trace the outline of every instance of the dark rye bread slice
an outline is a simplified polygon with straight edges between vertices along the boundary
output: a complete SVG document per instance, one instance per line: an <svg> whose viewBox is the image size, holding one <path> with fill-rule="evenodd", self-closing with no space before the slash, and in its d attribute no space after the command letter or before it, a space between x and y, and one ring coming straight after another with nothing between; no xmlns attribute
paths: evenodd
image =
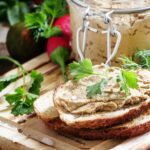
<svg viewBox="0 0 150 150"><path fill-rule="evenodd" d="M47 123L46 124L52 129L53 129L62 135L71 135L85 139L90 140L105 139L109 139L113 138L118 139L124 139L129 138L143 134L149 131L150 131L150 110L148 110L148 111L144 113L137 118L136 118L129 122L115 126L103 129L76 129L67 125L60 120L59 118L52 120Z"/></svg>
<svg viewBox="0 0 150 150"><path fill-rule="evenodd" d="M132 119L137 117L142 113L150 108L150 98L148 98L148 99L142 102L137 105L131 106L127 108L122 108L122 109L110 112L103 112L94 114L86 115L88 114L78 115L72 114L64 111L61 107L56 109L58 110L60 119L64 122L69 126L76 128L87 128L94 129L102 127L106 127L114 125L121 123L123 123L132 120Z"/></svg>

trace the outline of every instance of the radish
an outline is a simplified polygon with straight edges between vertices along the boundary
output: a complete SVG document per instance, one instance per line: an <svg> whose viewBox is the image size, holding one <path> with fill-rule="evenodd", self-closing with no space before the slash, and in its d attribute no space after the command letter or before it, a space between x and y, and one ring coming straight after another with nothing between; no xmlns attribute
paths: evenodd
<svg viewBox="0 0 150 150"><path fill-rule="evenodd" d="M65 64L68 60L69 58L69 51L70 47L69 42L66 38L58 36L54 36L56 37L52 37L48 39L47 46L47 52L48 56L51 60L54 63L59 65L61 69L62 73L64 77L64 80L67 81L66 67Z"/></svg>
<svg viewBox="0 0 150 150"><path fill-rule="evenodd" d="M63 35L69 39L67 40L71 40L71 35L72 37L70 26L70 15L68 14L66 15L61 17L55 20L54 25L53 23L53 27L57 26L58 27L62 30Z"/></svg>

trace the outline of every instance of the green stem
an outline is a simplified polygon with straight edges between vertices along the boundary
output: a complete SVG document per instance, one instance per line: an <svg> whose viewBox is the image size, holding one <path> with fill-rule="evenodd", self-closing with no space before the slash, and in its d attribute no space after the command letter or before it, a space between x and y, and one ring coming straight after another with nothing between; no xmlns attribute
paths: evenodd
<svg viewBox="0 0 150 150"><path fill-rule="evenodd" d="M55 16L53 14L50 24L50 28L52 28L55 18Z"/></svg>
<svg viewBox="0 0 150 150"><path fill-rule="evenodd" d="M63 76L65 82L68 81L67 72L66 74L66 69L64 61L60 61L59 65L60 65Z"/></svg>
<svg viewBox="0 0 150 150"><path fill-rule="evenodd" d="M0 56L0 60L7 60L13 63L18 66L21 71L23 78L23 82L25 87L26 82L25 81L25 74L26 72L22 65L16 60L7 56Z"/></svg>

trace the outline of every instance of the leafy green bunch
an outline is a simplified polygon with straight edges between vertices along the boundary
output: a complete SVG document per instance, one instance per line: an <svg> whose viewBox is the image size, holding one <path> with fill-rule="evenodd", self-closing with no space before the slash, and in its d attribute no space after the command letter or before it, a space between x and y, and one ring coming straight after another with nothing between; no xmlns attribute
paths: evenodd
<svg viewBox="0 0 150 150"><path fill-rule="evenodd" d="M49 37L62 34L62 31L57 27L53 27L53 24L56 18L60 18L59 17L64 15L69 12L68 11L67 4L65 0L45 0L37 9L37 11L32 13L28 13L25 17L25 21L26 27L34 31L35 38L37 41L39 37L49 38Z"/></svg>
<svg viewBox="0 0 150 150"><path fill-rule="evenodd" d="M40 93L41 82L43 81L43 77L42 74L38 73L37 71L33 70L30 75L30 83L28 87L23 87L25 86L19 87L13 92L13 93L5 95L5 98L8 103L9 103L12 108L12 114L14 114L16 116L25 114L29 114L33 112L34 111L33 104L34 102L38 97Z"/></svg>
<svg viewBox="0 0 150 150"><path fill-rule="evenodd" d="M8 21L10 25L13 25L21 21L24 21L24 18L25 14L29 12L29 8L27 4L27 1L29 0L23 0L25 1L21 0L1 0L0 3L0 21Z"/></svg>
<svg viewBox="0 0 150 150"><path fill-rule="evenodd" d="M132 58L127 58L129 57L123 56L121 59L123 64L122 67L126 69L132 69L132 70L140 68L149 69L150 69L150 50L138 50L133 56Z"/></svg>
<svg viewBox="0 0 150 150"><path fill-rule="evenodd" d="M30 76L30 80L28 85L26 82L26 80L25 76L27 73L24 69L22 65L17 61L9 57L7 57L3 56L5 57L0 57L0 59L4 59L8 60L12 62L19 67L22 73L23 77L23 86L16 88L14 92L9 94L5 95L5 99L10 105L12 109L11 112L13 114L16 116L20 115L29 114L33 112L34 111L33 106L34 101L37 99L40 93L41 84L43 80L43 75L37 71L35 70L32 71L29 76ZM20 77L17 75L10 75L12 76L7 76L0 79L0 91L4 90L7 86L13 82L14 82Z"/></svg>

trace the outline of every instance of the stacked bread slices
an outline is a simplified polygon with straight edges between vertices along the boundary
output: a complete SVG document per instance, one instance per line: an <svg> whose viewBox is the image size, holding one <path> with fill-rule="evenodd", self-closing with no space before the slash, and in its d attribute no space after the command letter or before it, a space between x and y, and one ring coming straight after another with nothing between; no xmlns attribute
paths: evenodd
<svg viewBox="0 0 150 150"><path fill-rule="evenodd" d="M72 135L86 139L93 140L98 139L121 138L127 138L139 135L144 133L150 131L150 93L150 71L141 69L135 71L138 77L138 89L129 89L129 95L125 95L124 91L121 91L120 88L119 83L116 82L119 70L118 68L109 68L109 71L107 68L107 73L109 73L109 80L102 93L95 95L91 97L87 97L87 87L92 85L98 82L101 77L97 75L92 75L84 78L78 81L71 80L60 86L55 90L47 93L39 98L34 104L35 110L38 116L52 129L63 135ZM97 72L101 73L105 72L104 67L102 66L95 66L94 69Z"/></svg>

